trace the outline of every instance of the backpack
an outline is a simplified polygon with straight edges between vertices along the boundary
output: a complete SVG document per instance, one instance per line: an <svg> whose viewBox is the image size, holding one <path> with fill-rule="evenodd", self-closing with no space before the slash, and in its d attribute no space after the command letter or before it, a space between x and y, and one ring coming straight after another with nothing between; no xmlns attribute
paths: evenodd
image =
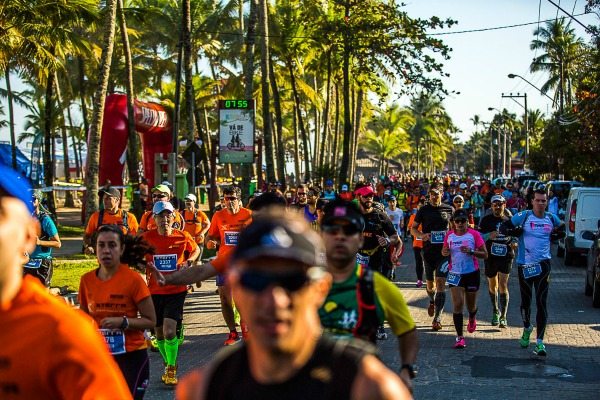
<svg viewBox="0 0 600 400"><path fill-rule="evenodd" d="M353 330L353 336L361 338L365 338L372 343L376 343L376 335L379 324L378 316L376 312L374 282L374 274L372 270L363 266L359 266L360 271L357 283L356 291L358 303L358 317L357 322Z"/></svg>
<svg viewBox="0 0 600 400"><path fill-rule="evenodd" d="M121 209L122 213L122 222L123 220L122 226L126 229L127 233L129 233L128 220L128 215L127 211ZM105 209L103 209L99 211L99 213L97 229L104 225L107 225L102 223Z"/></svg>

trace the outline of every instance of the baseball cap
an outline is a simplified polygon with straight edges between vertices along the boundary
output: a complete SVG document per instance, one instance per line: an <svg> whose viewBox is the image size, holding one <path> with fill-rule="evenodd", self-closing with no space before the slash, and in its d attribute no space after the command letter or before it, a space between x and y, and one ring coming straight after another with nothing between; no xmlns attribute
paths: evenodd
<svg viewBox="0 0 600 400"><path fill-rule="evenodd" d="M194 202L197 202L197 199L195 195L193 194L190 194L186 195L184 199L186 200L190 200Z"/></svg>
<svg viewBox="0 0 600 400"><path fill-rule="evenodd" d="M341 190L344 191L348 191L349 187L348 189L348 185L345 184L341 186Z"/></svg>
<svg viewBox="0 0 600 400"><path fill-rule="evenodd" d="M333 181L331 180L327 180L325 183L326 186L331 186L333 185Z"/></svg>
<svg viewBox="0 0 600 400"><path fill-rule="evenodd" d="M375 193L373 189L370 185L366 185L368 186L364 186L355 190L355 194L363 196L366 196L370 194L374 194Z"/></svg>
<svg viewBox="0 0 600 400"><path fill-rule="evenodd" d="M384 195L391 195L391 191L389 190L385 190L384 193Z"/></svg>
<svg viewBox="0 0 600 400"><path fill-rule="evenodd" d="M171 191L168 186L167 186L164 184L159 184L152 189L152 192L156 192L157 191L162 193L166 193L170 195L171 195Z"/></svg>
<svg viewBox="0 0 600 400"><path fill-rule="evenodd" d="M324 208L324 215L322 219L321 225L335 225L335 221L346 221L354 225L359 232L364 231L365 223L362 214L355 204L355 203L339 199L326 204Z"/></svg>
<svg viewBox="0 0 600 400"><path fill-rule="evenodd" d="M397 200L395 196L393 196L393 195L389 197L388 201L395 201Z"/></svg>
<svg viewBox="0 0 600 400"><path fill-rule="evenodd" d="M467 185L466 183L462 183L459 185L459 189L467 189Z"/></svg>
<svg viewBox="0 0 600 400"><path fill-rule="evenodd" d="M457 200L460 200L464 202L464 197L461 195L456 195L455 197L454 195L453 202Z"/></svg>
<svg viewBox="0 0 600 400"><path fill-rule="evenodd" d="M240 233L238 243L232 255L232 261L246 260L247 261L263 257L278 258L299 262L311 266L323 266L324 262L321 237L301 218L280 207L276 209L270 209L258 216Z"/></svg>
<svg viewBox="0 0 600 400"><path fill-rule="evenodd" d="M121 195L119 190L113 187L108 187L104 188L99 189L99 193L120 199Z"/></svg>
<svg viewBox="0 0 600 400"><path fill-rule="evenodd" d="M159 214L163 211L167 210L171 212L171 213L174 212L174 208L172 204L170 202L164 201L159 201L154 204L153 209L153 214Z"/></svg>
<svg viewBox="0 0 600 400"><path fill-rule="evenodd" d="M461 219L467 219L468 221L468 214L467 210L463 209L458 209L453 213L452 218L452 220Z"/></svg>
<svg viewBox="0 0 600 400"><path fill-rule="evenodd" d="M8 195L22 201L26 206L31 214L35 211L31 200L31 187L28 181L15 170L7 166L0 164L0 189L4 190Z"/></svg>
<svg viewBox="0 0 600 400"><path fill-rule="evenodd" d="M506 202L506 199L501 195L494 195L493 197L492 195L491 201L492 203L497 201L502 202Z"/></svg>

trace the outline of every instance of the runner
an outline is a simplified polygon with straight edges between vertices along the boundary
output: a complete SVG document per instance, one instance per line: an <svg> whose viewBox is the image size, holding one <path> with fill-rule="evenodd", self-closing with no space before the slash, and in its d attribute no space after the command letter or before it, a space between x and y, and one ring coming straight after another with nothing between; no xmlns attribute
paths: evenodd
<svg viewBox="0 0 600 400"><path fill-rule="evenodd" d="M354 198L353 193L349 191L349 187L346 183L341 186L341 190L339 196L342 199L348 201L352 201Z"/></svg>
<svg viewBox="0 0 600 400"><path fill-rule="evenodd" d="M318 312L321 322L326 331L337 337L357 337L376 343L378 329L386 319L389 323L392 331L398 338L401 363L400 375L408 387L412 389L412 380L415 376L415 363L418 350L416 327L401 292L395 285L380 274L358 263L356 255L363 241L362 234L365 224L359 209L352 203L339 200L328 204L325 208L321 229L326 252L327 271L333 275L333 285L323 305Z"/></svg>
<svg viewBox="0 0 600 400"><path fill-rule="evenodd" d="M517 260L521 298L521 314L524 328L520 341L521 347L528 348L533 327L530 322L531 308L531 302L534 289L537 309L536 318L537 339L533 354L543 360L548 355L543 341L548 318L547 301L551 268L550 240L564 237L564 222L560 221L556 215L545 212L547 204L547 195L544 189L538 189L533 192L532 209L518 213L501 226L500 232L508 235L519 237Z"/></svg>
<svg viewBox="0 0 600 400"><path fill-rule="evenodd" d="M162 381L167 385L177 385L177 361L179 342L177 335L177 322L183 319L183 308L188 286L182 285L169 285L161 286L152 272L156 269L167 275L190 265L197 259L200 251L194 240L188 233L173 228L174 210L173 205L166 201L159 201L154 204L153 209L154 218L157 228L143 233L142 238L155 249L154 255L146 257L149 265L146 270L148 285L151 292L156 314L156 324L155 331L157 342L157 346L165 362L165 372L162 377Z"/></svg>
<svg viewBox="0 0 600 400"><path fill-rule="evenodd" d="M151 192L152 194L152 200L153 204L160 201L172 201L172 194L170 188L165 184L161 184L154 187ZM151 210L144 213L140 219L139 230L140 233L156 229L157 225L155 221L153 211ZM174 216L172 220L172 225L173 229L184 230L185 228L185 222L183 217L173 204L174 210Z"/></svg>
<svg viewBox="0 0 600 400"><path fill-rule="evenodd" d="M507 314L509 299L508 280L511 270L517 244L510 236L506 236L499 233L499 228L502 223L510 219L513 215L506 208L506 202L503 196L499 195L494 195L491 200L492 204L492 213L485 216L481 219L478 229L485 241L489 257L485 261L485 272L488 282L488 290L493 310L491 325L495 326L499 325L500 328L507 328Z"/></svg>
<svg viewBox="0 0 600 400"><path fill-rule="evenodd" d="M465 200L463 196L459 194L459 195L454 196L452 203L454 210L463 209L467 210L468 220L468 224L471 229L475 226L474 218L471 210L465 208Z"/></svg>
<svg viewBox="0 0 600 400"><path fill-rule="evenodd" d="M33 216L40 222L41 234L37 237L35 250L29 255L29 259L24 266L23 272L39 279L44 286L50 287L53 270L52 250L60 248L62 244L56 226L51 218L41 204L43 197L43 193L39 190L33 190L32 202L34 209Z"/></svg>
<svg viewBox="0 0 600 400"><path fill-rule="evenodd" d="M252 400L275 399L361 399L368 398L401 400L412 397L397 375L390 371L361 345L336 341L323 335L317 312L323 302L330 287L331 277L322 267L320 238L299 215L281 210L271 210L255 220L241 234L233 257L229 279L237 303L255 333L251 340L217 355L209 365L186 376L177 389L177 399L245 399Z"/></svg>
<svg viewBox="0 0 600 400"><path fill-rule="evenodd" d="M114 225L106 225L99 228L96 234L96 253L99 267L83 275L80 282L79 293L80 310L91 315L105 339L109 349L127 381L130 391L135 399L143 399L149 380L149 361L144 333L145 329L153 328L157 320L149 289L140 274L130 269L127 264L138 268L145 265L145 256L151 249L137 237L123 235L121 229Z"/></svg>
<svg viewBox="0 0 600 400"><path fill-rule="evenodd" d="M384 208L386 213L390 219L400 239L402 236L402 232L404 225L404 213L401 209L397 208L397 200L395 196L390 196L388 200L388 207ZM403 246L390 246L390 255L391 261L394 266L399 266L400 262L400 258L403 250ZM394 277L394 270L392 274Z"/></svg>
<svg viewBox="0 0 600 400"><path fill-rule="evenodd" d="M251 211L245 208L241 207L241 189L238 187L228 187L223 190L226 208L215 213L212 218L210 227L206 241L206 248L213 249L219 246L217 257L209 263L213 267L219 272L216 281L221 303L221 309L224 320L230 332L224 343L226 346L236 344L240 339L236 326L231 290L225 284L225 273L229 263L229 259L234 249L237 244L239 233L251 220ZM242 330L242 334L246 334L246 326L241 326ZM196 282L203 280L199 278Z"/></svg>
<svg viewBox="0 0 600 400"><path fill-rule="evenodd" d="M450 287L453 306L453 320L457 336L453 348L460 349L467 347L463 333L463 308L465 304L469 315L467 327L467 332L472 333L476 330L477 296L480 285L480 276L478 258L486 259L488 255L483 238L478 232L468 227L468 214L466 210L460 209L455 211L452 217L454 228L446 233L442 250L442 255L450 257L448 269L447 281Z"/></svg>
<svg viewBox="0 0 600 400"><path fill-rule="evenodd" d="M415 270L417 278L416 287L421 288L423 284L423 280L424 264L422 254L423 243L421 239L417 236L413 236L413 240L412 244L414 257L415 261ZM407 225L408 227L412 226L417 212L425 203L425 198L420 199L416 209L412 213L409 218ZM417 225L417 230L421 233L421 225Z"/></svg>
<svg viewBox="0 0 600 400"><path fill-rule="evenodd" d="M39 232L38 222L32 216L34 210L31 198L31 189L24 178L10 168L0 164L0 327L0 341L4 344L0 349L0 391L2 399L131 399L127 385L115 362L110 355L101 336L90 319L82 313L72 308L61 299L51 295L38 279L23 275L24 254L34 250Z"/></svg>
<svg viewBox="0 0 600 400"><path fill-rule="evenodd" d="M205 236L209 229L210 225L210 221L206 214L196 206L197 200L196 196L193 194L188 194L184 199L185 207L183 214L185 225L183 230L189 233L193 237L200 248L200 252L199 259L202 255L202 251L205 239Z"/></svg>
<svg viewBox="0 0 600 400"><path fill-rule="evenodd" d="M89 255L94 253L94 248L92 242L93 235L102 225L113 224L120 226L124 234L136 234L138 227L138 221L134 214L130 213L123 209L119 208L119 204L121 200L121 194L119 190L113 187L107 187L101 189L103 209L95 212L91 215L85 230L84 241L85 254Z"/></svg>
<svg viewBox="0 0 600 400"><path fill-rule="evenodd" d="M429 203L419 209L411 226L411 234L415 237L422 239L423 243L423 255L426 277L426 288L429 298L428 316L433 316L432 329L438 331L442 329L441 316L444 307L446 295L445 290L446 277L448 272L448 259L441 254L445 235L449 228L449 224L453 211L452 207L441 202L443 188L441 184L435 183L429 188ZM421 232L416 228L421 224ZM434 277L435 279L435 290L434 287Z"/></svg>

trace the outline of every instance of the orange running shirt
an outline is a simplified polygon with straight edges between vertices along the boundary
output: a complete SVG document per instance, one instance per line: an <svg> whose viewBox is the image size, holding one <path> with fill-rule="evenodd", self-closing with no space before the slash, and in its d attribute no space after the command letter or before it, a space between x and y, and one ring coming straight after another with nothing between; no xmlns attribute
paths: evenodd
<svg viewBox="0 0 600 400"><path fill-rule="evenodd" d="M103 319L107 317L120 317L137 318L138 312L137 304L146 298L150 296L150 292L143 278L136 272L125 265L121 265L113 277L106 281L99 280L96 269L83 275L80 282L79 299L81 307L89 312L99 327ZM125 346L127 352L147 348L142 330L125 329Z"/></svg>
<svg viewBox="0 0 600 400"><path fill-rule="evenodd" d="M192 253L198 247L193 238L186 232L178 230L173 230L171 236L165 236L159 235L158 230L154 229L146 232L142 236L155 250L155 254L145 256L148 262L153 261L157 267L164 275L181 269L182 265L186 260L184 252ZM146 270L146 276L151 294L175 294L187 291L187 285L168 285L160 286L148 267ZM163 267L158 266L162 263Z"/></svg>
<svg viewBox="0 0 600 400"><path fill-rule="evenodd" d="M145 231L156 230L157 226L153 217L153 211L146 211L142 216L140 220L139 228ZM174 213L175 214L174 219L172 226L175 230L176 229L182 230L185 226L183 219L179 211L176 210Z"/></svg>
<svg viewBox="0 0 600 400"><path fill-rule="evenodd" d="M220 237L220 244L216 259L210 262L219 273L224 273L228 266L229 260L234 249L237 244L239 233L244 227L251 223L251 210L242 207L236 215L230 214L228 210L224 209L216 212L213 216L209 230L208 235L212 237Z"/></svg>
<svg viewBox="0 0 600 400"><path fill-rule="evenodd" d="M119 225L122 229L124 234L130 233L136 235L138 228L138 221L133 213L127 212L127 224L129 231L128 233L123 224L123 210L119 209L116 214L112 214L105 210L103 214L102 225L111 225L109 224ZM96 232L99 227L99 221L100 210L92 214L89 220L85 230L85 234L91 236Z"/></svg>
<svg viewBox="0 0 600 400"><path fill-rule="evenodd" d="M198 234L202 231L204 223L208 224L209 220L206 214L200 210L196 210L195 213L187 210L183 210L183 215L185 223L184 231L188 232L196 241L200 245L204 245L198 239Z"/></svg>
<svg viewBox="0 0 600 400"><path fill-rule="evenodd" d="M421 248L423 247L423 243L422 239L418 239L417 237L413 236L413 243L412 241L413 248ZM409 229L412 227L416 214L411 214L409 218L409 221L407 225ZM417 230L421 231L421 229L422 225L420 223L417 228Z"/></svg>
<svg viewBox="0 0 600 400"><path fill-rule="evenodd" d="M90 400L95 399L132 399L131 394L118 366L108 351L102 337L89 317L81 312L70 307L63 300L49 294L36 278L25 276L17 296L10 303L0 306L0 342L4 344L0 349L0 396L3 400L56 399Z"/></svg>

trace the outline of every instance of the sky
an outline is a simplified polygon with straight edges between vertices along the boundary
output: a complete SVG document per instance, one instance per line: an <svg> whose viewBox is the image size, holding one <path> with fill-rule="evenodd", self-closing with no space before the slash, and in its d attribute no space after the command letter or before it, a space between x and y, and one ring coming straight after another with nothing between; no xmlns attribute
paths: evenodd
<svg viewBox="0 0 600 400"><path fill-rule="evenodd" d="M444 71L450 74L450 78L444 78L444 85L450 91L461 92L444 99L444 106L459 130L458 137L460 141L466 141L475 129L470 119L477 114L482 121L490 121L496 111L488 111L488 107L507 110L521 116L524 108L511 99L502 98L502 94L528 93L528 109L538 109L547 115L552 112L549 100L520 78L508 79L508 73L520 75L539 88L546 80L546 75L540 72L534 74L529 72L529 66L535 54L529 47L539 20L543 21L565 15L547 0L405 0L408 16L424 18L434 16L456 19L459 23L448 29L432 31L431 33L464 31L530 23L530 25L468 33L446 34L439 36L452 50L450 60L445 62ZM572 14L580 14L584 12L585 0L552 0ZM592 14L575 17L586 25L600 25L598 17ZM588 43L591 36L573 20L572 25L578 35ZM22 131L23 118L26 113L21 109L16 109L17 134ZM9 141L8 129L0 129L0 141ZM19 90L23 87L13 81L13 90ZM0 99L7 113L6 100ZM0 87L5 87L3 78Z"/></svg>

